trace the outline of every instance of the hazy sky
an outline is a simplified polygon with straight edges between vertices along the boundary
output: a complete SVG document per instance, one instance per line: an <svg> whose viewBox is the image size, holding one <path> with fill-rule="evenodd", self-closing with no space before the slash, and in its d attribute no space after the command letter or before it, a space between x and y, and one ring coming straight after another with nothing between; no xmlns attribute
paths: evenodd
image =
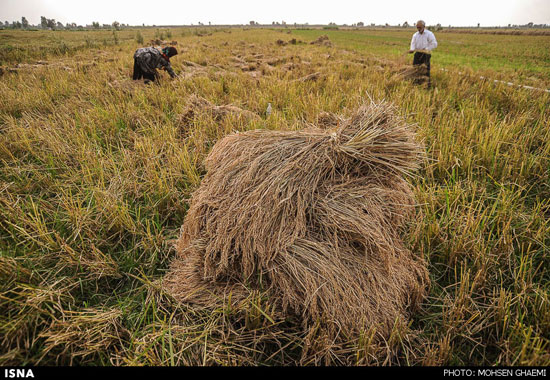
<svg viewBox="0 0 550 380"><path fill-rule="evenodd" d="M147 0L0 0L0 20L13 22L25 16L31 24L39 24L41 15L64 23L91 24L93 20L110 25L113 21L133 25L176 25L205 23L220 24L245 24L252 20L268 25L273 21L285 21L289 24L297 23L326 24L333 22L340 24L350 24L358 22L382 24L412 23L419 19L424 19L428 25L440 23L444 25L469 26L480 24L486 26L533 23L538 24L550 24L550 0L415 0L278 0L274 1L252 0L236 0L232 1L214 0L163 0L159 1Z"/></svg>

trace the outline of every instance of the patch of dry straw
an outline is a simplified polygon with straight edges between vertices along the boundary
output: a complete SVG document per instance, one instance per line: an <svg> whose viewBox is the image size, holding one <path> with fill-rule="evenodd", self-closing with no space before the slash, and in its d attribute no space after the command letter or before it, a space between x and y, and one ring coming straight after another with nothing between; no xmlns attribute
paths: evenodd
<svg viewBox="0 0 550 380"><path fill-rule="evenodd" d="M168 292L180 301L206 307L218 307L228 303L236 304L257 290L267 291L278 315L298 317L306 328L319 323L334 338L356 338L363 330L376 328L380 337L387 337L397 320L406 321L422 299L429 281L424 262L409 251L401 239L403 228L415 215L413 193L403 176L418 167L423 151L410 126L397 116L390 105L373 103L361 106L348 120L328 113L321 118L323 129L313 127L302 131L278 131L256 130L226 136L215 145L205 162L208 173L194 195L176 246L177 255L163 283Z"/></svg>
<svg viewBox="0 0 550 380"><path fill-rule="evenodd" d="M222 105L218 106L201 97L195 95L191 95L186 99L187 106L183 113L179 117L180 123L186 124L192 120L198 112L209 112L215 120L220 120L229 115L232 115L250 120L261 119L258 115L252 112L230 104Z"/></svg>

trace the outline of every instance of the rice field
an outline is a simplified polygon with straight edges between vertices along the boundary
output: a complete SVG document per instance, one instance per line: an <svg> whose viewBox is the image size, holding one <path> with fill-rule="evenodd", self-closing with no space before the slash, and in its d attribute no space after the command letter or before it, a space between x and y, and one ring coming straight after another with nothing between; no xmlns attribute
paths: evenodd
<svg viewBox="0 0 550 380"><path fill-rule="evenodd" d="M507 85L493 79L550 90L550 35L482 34L445 30L436 34L439 44L432 58L432 86L418 85L400 75L413 59L407 53L413 29L371 29L355 30L212 28L149 28L114 31L0 31L0 325L0 365L429 365L550 366L550 92ZM297 131L322 123L326 113L349 117L365 102L389 101L415 131L427 156L420 169L407 179L416 197L417 218L406 226L402 239L413 254L426 261L431 284L420 310L411 315L410 324L397 320L386 342L373 340L375 331L365 328L358 338L335 344L320 323L304 330L297 319L277 316L268 294L258 291L236 306L229 301L208 310L177 302L160 285L175 255L174 245L188 210L191 196L206 175L204 160L216 142L232 133L252 130ZM155 39L176 42L179 54L171 59L178 78L174 79L162 72L159 86L131 81L133 51ZM330 43L310 44L324 34Z"/></svg>

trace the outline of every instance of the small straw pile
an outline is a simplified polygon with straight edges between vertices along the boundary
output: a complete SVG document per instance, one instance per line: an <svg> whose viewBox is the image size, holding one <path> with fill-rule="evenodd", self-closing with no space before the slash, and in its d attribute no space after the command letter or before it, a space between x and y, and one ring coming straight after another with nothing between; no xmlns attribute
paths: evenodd
<svg viewBox="0 0 550 380"><path fill-rule="evenodd" d="M315 40L310 42L311 45L319 45L331 47L332 45L332 43L327 35L321 35Z"/></svg>
<svg viewBox="0 0 550 380"><path fill-rule="evenodd" d="M256 291L266 291L277 315L298 317L306 328L318 322L328 331L332 331L341 338L356 338L363 330L375 328L382 337L388 337L397 320L407 320L411 311L422 299L429 281L424 263L407 249L400 237L404 226L415 214L413 193L403 176L418 168L423 149L414 139L414 133L389 105L372 103L360 107L350 119L328 115L321 119L335 128L311 128L301 131L278 131L256 130L226 136L214 146L205 163L208 173L194 194L176 246L176 257L163 283L166 290L180 301L206 307L218 307L228 303L235 305Z"/></svg>

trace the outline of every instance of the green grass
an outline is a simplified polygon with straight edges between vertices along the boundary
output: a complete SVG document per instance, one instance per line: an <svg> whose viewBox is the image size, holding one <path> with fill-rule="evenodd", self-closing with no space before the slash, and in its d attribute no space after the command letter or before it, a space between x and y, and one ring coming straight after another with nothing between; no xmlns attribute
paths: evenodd
<svg viewBox="0 0 550 380"><path fill-rule="evenodd" d="M538 84L544 88L550 87L548 76L550 69L550 36L504 35L454 33L451 31L435 32L439 47L434 52L432 62L434 68L440 67L451 68L457 67L468 68L485 73L495 79L507 78L528 85ZM397 57L403 55L409 49L411 38L416 30L412 29L398 30L340 31L316 30L299 30L292 32L305 39L313 39L325 33L337 46L361 52Z"/></svg>
<svg viewBox="0 0 550 380"><path fill-rule="evenodd" d="M507 36L437 33L440 46L432 58L434 88L430 90L394 78L379 62L407 63L411 57L400 56L407 50L412 30L340 31L316 30L215 30L171 29L181 54L173 59L175 71L189 75L170 82L165 72L159 86L145 86L131 82L132 54L137 47L136 30L119 31L116 45L111 31L65 32L0 31L1 64L6 68L47 59L47 65L24 66L0 76L0 365L68 364L119 365L304 364L495 365L550 365L550 94L511 87L477 79L481 76L549 87L549 36ZM339 351L329 351L320 328L306 335L295 320L277 320L272 314L270 300L258 293L238 309L203 310L175 303L159 286L174 254L172 246L185 217L191 195L204 174L202 162L215 142L233 131L259 128L296 130L316 121L321 110L348 115L369 97L391 101L424 141L428 160L412 182L421 213L417 224L410 226L405 238L412 251L426 259L433 284L421 312L413 316L411 326L397 326L382 356L369 331ZM209 112L196 112L190 122L181 121L192 93L219 105L231 103L262 116L253 123L232 115L218 120ZM257 53L284 61L256 78L234 65L236 54L246 59ZM335 47L319 47L307 43L322 34L328 34ZM306 82L294 81L313 72L321 72L321 80ZM277 46L275 40L300 39L308 44ZM141 29L145 44L159 33L153 29ZM184 60L201 64L202 71L184 64ZM270 117L264 116L268 101L274 108ZM283 67L294 62L292 71Z"/></svg>

